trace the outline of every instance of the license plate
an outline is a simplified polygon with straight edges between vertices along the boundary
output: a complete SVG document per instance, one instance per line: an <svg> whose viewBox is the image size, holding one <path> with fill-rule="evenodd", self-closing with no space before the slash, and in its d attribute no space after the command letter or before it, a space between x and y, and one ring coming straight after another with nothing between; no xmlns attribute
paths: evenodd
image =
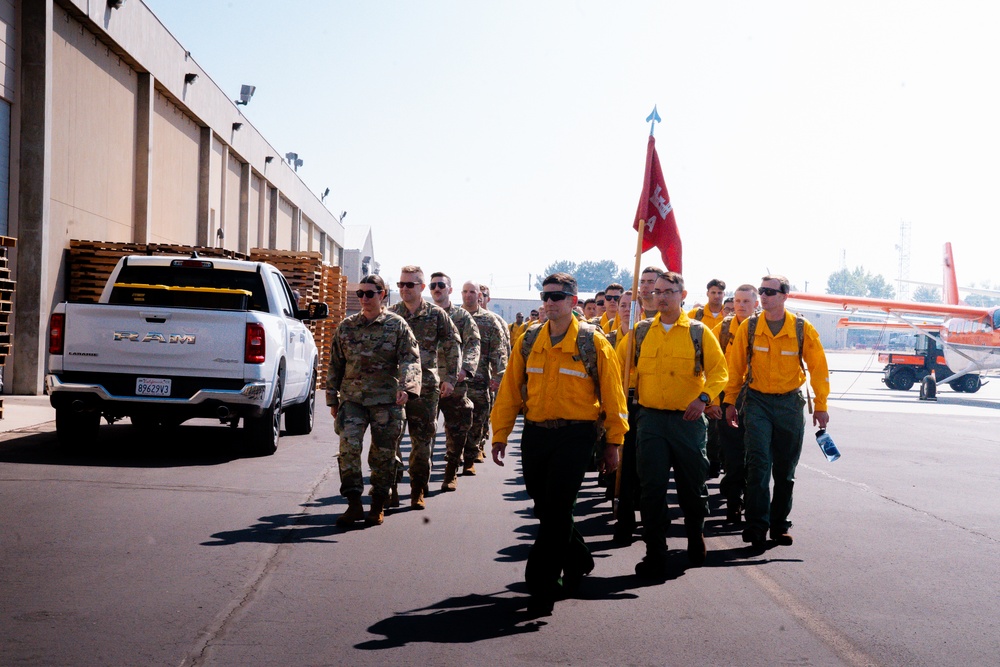
<svg viewBox="0 0 1000 667"><path fill-rule="evenodd" d="M136 396L148 396L169 397L171 393L171 379L147 378L137 378L136 385Z"/></svg>

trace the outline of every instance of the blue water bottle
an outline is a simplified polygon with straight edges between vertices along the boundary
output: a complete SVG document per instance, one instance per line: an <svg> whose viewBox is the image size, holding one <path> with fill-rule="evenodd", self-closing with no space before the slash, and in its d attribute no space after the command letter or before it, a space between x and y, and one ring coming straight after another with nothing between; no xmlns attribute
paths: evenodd
<svg viewBox="0 0 1000 667"><path fill-rule="evenodd" d="M823 453L830 462L836 461L841 455L836 445L830 435L826 433L826 429L821 429L816 432L816 439Z"/></svg>

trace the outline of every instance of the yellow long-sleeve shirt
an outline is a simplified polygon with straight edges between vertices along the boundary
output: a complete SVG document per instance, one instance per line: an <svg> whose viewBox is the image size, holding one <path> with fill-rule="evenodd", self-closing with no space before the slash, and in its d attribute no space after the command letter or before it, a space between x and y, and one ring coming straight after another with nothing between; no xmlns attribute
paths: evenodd
<svg viewBox="0 0 1000 667"><path fill-rule="evenodd" d="M777 335L772 334L763 314L759 316L755 331L752 362L753 370L750 388L765 394L784 394L800 388L806 382L806 376L800 365L798 355L798 343L795 330L795 315L786 311L784 323ZM826 411L830 388L827 361L818 333L813 325L806 320L804 324L803 359L811 378L810 383L813 390L815 411ZM741 323L727 352L729 379L726 389L726 403L734 402L745 380L747 372L748 320Z"/></svg>
<svg viewBox="0 0 1000 667"><path fill-rule="evenodd" d="M613 320L608 318L607 311L601 315L599 325L605 333L609 333L618 329L621 324L619 316L616 314Z"/></svg>
<svg viewBox="0 0 1000 667"><path fill-rule="evenodd" d="M646 407L667 410L683 410L702 393L707 393L712 400L723 390L728 378L727 363L717 340L706 327L702 340L704 366L702 374L695 375L695 349L690 330L691 319L683 311L668 332L662 326L659 313L653 318L648 332L642 341L637 369L639 404Z"/></svg>
<svg viewBox="0 0 1000 667"><path fill-rule="evenodd" d="M522 353L520 340L513 350L491 414L493 441L506 443L522 404L521 386L527 382L527 398L525 404L525 419L539 422L559 419L597 421L603 408L607 441L612 444L621 444L628 429L626 400L622 387L620 366L609 342L600 333L594 336L600 389L600 401L596 395L594 383L581 359L577 344L578 324L574 318L563 338L557 345L552 346L548 322L541 328L526 361Z"/></svg>
<svg viewBox="0 0 1000 667"><path fill-rule="evenodd" d="M708 330L714 330L717 325L720 324L725 317L724 311L720 311L717 317L713 315L708 305L702 307L691 309L687 314L690 319L697 319L696 315L700 310L704 313L701 320Z"/></svg>

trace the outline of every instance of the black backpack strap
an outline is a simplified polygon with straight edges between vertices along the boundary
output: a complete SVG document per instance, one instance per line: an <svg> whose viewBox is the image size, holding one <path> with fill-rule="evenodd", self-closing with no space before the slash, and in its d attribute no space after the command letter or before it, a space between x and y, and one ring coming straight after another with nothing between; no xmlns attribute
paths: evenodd
<svg viewBox="0 0 1000 667"><path fill-rule="evenodd" d="M701 376L704 366L703 336L705 327L703 323L699 321L692 321L690 324L690 335L695 351L695 355L694 376Z"/></svg>

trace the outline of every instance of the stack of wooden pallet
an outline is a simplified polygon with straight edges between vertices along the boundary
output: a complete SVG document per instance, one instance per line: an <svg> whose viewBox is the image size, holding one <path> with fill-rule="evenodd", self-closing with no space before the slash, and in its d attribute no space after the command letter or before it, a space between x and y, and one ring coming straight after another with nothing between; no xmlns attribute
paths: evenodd
<svg viewBox="0 0 1000 667"><path fill-rule="evenodd" d="M151 244L121 243L81 240L71 240L67 262L66 287L67 300L71 302L96 302L119 259L124 255L137 254L182 254L189 255L194 252L204 257L218 257L232 259L248 259L245 254L225 249L171 244Z"/></svg>
<svg viewBox="0 0 1000 667"><path fill-rule="evenodd" d="M255 248L250 251L250 260L267 262L279 269L299 296L299 307L304 308L311 302L322 302L327 304L330 314L328 319L309 323L319 352L318 388L325 388L326 374L329 361L329 348L333 332L346 315L346 278L342 276L340 267L324 265L320 252L278 250Z"/></svg>
<svg viewBox="0 0 1000 667"><path fill-rule="evenodd" d="M10 279L11 272L8 263L8 248L16 247L16 238L0 236L0 367L4 365L11 350L11 336L9 329L13 315L13 296L15 288L15 282ZM0 398L0 419L3 419L3 407L2 398ZM3 383L2 368L0 368L0 389Z"/></svg>

